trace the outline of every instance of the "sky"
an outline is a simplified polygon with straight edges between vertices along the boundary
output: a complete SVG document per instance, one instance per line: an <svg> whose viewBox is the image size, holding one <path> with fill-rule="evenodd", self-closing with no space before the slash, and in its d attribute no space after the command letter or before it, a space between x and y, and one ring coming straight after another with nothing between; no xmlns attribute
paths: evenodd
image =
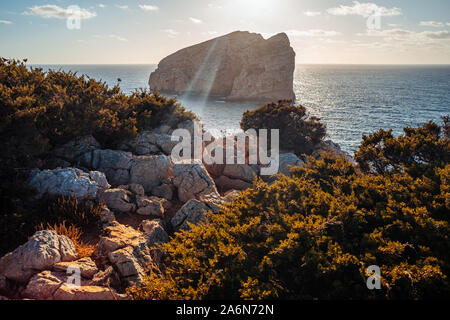
<svg viewBox="0 0 450 320"><path fill-rule="evenodd" d="M296 53L296 62L302 64L450 64L450 0L375 0L371 1L331 0L124 0L69 0L19 0L9 1L1 0L0 5L0 57L21 59L27 58L29 63L36 64L144 64L157 63L166 56L185 47L238 30L259 33L267 38L280 32L286 32ZM80 19L74 21L74 11ZM73 10L71 6L78 6L79 11Z"/></svg>

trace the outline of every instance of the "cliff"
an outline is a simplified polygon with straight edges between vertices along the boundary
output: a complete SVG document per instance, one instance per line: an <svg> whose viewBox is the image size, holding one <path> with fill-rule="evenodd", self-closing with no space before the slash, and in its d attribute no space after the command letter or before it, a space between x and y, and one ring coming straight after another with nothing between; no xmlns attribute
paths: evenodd
<svg viewBox="0 0 450 320"><path fill-rule="evenodd" d="M293 90L293 77L295 66L295 53L286 34L280 33L266 40L259 34L237 31L227 35L210 40L181 50L163 59L159 64L157 70L151 74L149 82L150 89L171 94L182 94L188 92L199 95L206 95L224 98L228 100L267 100L274 101L282 99L296 99Z"/></svg>

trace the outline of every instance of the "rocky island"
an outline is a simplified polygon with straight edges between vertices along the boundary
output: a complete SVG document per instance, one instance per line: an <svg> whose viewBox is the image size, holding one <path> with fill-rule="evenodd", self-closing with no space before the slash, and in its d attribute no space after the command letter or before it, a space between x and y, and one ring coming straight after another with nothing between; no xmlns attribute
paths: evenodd
<svg viewBox="0 0 450 320"><path fill-rule="evenodd" d="M150 75L149 85L152 90L172 94L179 94L190 93L223 98L227 100L240 100L275 101L285 99L295 100L295 95L293 89L293 78L295 67L295 53L286 34L280 33L266 40L260 34L238 31L183 49L163 59L159 64L157 70Z"/></svg>

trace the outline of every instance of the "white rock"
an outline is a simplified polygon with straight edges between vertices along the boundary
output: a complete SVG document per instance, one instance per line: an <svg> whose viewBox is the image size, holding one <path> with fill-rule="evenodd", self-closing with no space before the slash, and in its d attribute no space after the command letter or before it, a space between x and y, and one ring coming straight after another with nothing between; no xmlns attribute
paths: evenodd
<svg viewBox="0 0 450 320"><path fill-rule="evenodd" d="M66 169L44 170L42 171L38 169L34 170L29 181L29 185L37 189L40 197L41 197L45 194L67 196L73 196L77 198L82 198L86 197L94 199L99 191L109 187L109 185L104 174L100 172L92 172L87 173L75 168L64 168Z"/></svg>
<svg viewBox="0 0 450 320"><path fill-rule="evenodd" d="M0 261L0 277L3 276L10 280L22 283L24 283L34 274L43 270L50 269L58 262L66 262L75 260L77 257L76 249L72 241L67 237L59 235L53 231L46 230L37 232L23 245L12 252L5 255Z"/></svg>

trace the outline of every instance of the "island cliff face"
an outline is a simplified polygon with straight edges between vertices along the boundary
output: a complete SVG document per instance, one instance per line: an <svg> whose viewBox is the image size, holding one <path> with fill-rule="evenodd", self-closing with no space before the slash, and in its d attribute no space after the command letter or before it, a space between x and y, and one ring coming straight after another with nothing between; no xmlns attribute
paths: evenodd
<svg viewBox="0 0 450 320"><path fill-rule="evenodd" d="M181 50L163 59L159 64L157 70L152 73L149 81L150 89L171 94L183 94L187 92L198 95L205 95L223 98L227 100L265 100L276 101L282 99L296 99L293 90L293 78L295 67L295 53L286 34L280 33L266 40L259 34L237 31L227 35L210 40Z"/></svg>

